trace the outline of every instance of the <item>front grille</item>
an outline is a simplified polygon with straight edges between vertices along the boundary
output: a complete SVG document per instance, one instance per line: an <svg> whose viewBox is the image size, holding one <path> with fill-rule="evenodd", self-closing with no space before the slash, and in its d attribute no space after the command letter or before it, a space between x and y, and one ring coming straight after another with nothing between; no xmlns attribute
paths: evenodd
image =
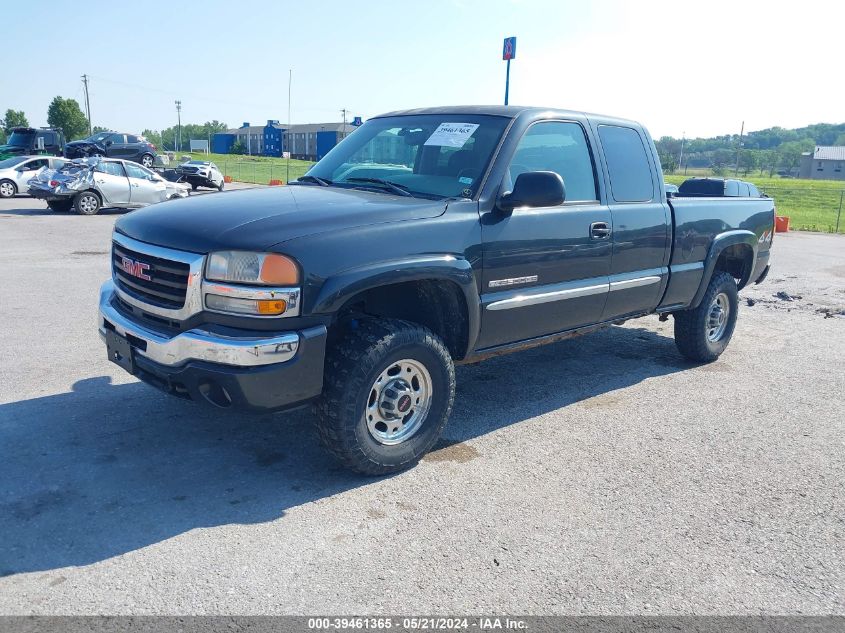
<svg viewBox="0 0 845 633"><path fill-rule="evenodd" d="M181 167L181 171L185 173L197 173L199 169L200 168L194 167Z"/></svg>
<svg viewBox="0 0 845 633"><path fill-rule="evenodd" d="M115 281L121 290L140 300L153 305L170 309L180 309L185 305L190 267L185 263L154 257L144 253L132 250L113 242L112 263ZM123 262L124 257L135 262L146 264L150 267L142 272L151 278L146 280L131 274L124 269Z"/></svg>

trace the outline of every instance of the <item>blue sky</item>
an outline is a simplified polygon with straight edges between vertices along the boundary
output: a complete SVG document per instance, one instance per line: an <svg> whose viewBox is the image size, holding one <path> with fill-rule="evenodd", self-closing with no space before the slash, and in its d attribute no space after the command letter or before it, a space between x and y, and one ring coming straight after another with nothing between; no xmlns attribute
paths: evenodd
<svg viewBox="0 0 845 633"><path fill-rule="evenodd" d="M288 69L293 69L292 121L301 123L340 120L341 107L365 118L388 110L434 105L502 103L506 63L501 60L502 37L517 35L517 58L512 64L511 103L595 111L643 121L655 135L702 136L736 132L744 119L747 130L845 120L841 33L845 2L775 3L752 0L685 2L681 0L595 1L464 0L420 2L301 2L196 0L128 2L90 0L86 2L4 2L4 80L0 86L0 109L24 109L32 125L45 125L47 104L57 94L82 101L81 74L89 74L93 124L129 131L164 128L176 123L175 98L183 102L183 122L223 121L234 127L246 120L258 125L271 118L286 121ZM11 54L22 54L26 62L10 63Z"/></svg>

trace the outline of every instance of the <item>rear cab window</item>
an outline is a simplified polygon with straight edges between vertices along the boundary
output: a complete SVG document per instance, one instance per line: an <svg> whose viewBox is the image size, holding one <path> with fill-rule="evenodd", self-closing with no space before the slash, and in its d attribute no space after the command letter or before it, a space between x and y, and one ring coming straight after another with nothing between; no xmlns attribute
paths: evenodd
<svg viewBox="0 0 845 633"><path fill-rule="evenodd" d="M632 128L613 125L598 125L598 133L602 144L609 175L611 195L615 202L651 202L654 196L654 186L652 170L644 142L638 131Z"/></svg>

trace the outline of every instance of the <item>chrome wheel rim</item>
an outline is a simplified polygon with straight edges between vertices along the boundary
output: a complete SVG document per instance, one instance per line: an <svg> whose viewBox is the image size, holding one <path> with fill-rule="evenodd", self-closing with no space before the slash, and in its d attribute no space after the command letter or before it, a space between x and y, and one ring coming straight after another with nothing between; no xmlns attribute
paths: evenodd
<svg viewBox="0 0 845 633"><path fill-rule="evenodd" d="M724 336L727 326L730 314L730 304L726 293L719 293L714 299L708 312L707 322L706 326L707 330L707 337L710 342L717 342Z"/></svg>
<svg viewBox="0 0 845 633"><path fill-rule="evenodd" d="M87 195L82 197L80 201L80 207L83 212L92 212L96 210L97 206L97 202L95 198L91 195Z"/></svg>
<svg viewBox="0 0 845 633"><path fill-rule="evenodd" d="M146 157L142 158L142 165L148 168L152 167L153 163L153 159L149 157Z"/></svg>
<svg viewBox="0 0 845 633"><path fill-rule="evenodd" d="M364 413L364 418L371 436L378 442L385 445L396 445L408 440L420 429L431 407L433 390L431 376L423 364L413 359L404 359L390 364L378 376L370 389Z"/></svg>
<svg viewBox="0 0 845 633"><path fill-rule="evenodd" d="M9 183L2 183L0 186L0 194L3 197L11 197L14 193L13 185Z"/></svg>

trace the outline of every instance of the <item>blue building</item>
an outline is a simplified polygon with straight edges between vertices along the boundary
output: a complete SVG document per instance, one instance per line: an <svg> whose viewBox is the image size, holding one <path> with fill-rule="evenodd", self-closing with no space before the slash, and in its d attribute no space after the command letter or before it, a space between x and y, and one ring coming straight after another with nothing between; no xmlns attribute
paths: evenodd
<svg viewBox="0 0 845 633"><path fill-rule="evenodd" d="M230 153L232 147L236 141L240 141L248 154L280 157L289 152L291 158L313 161L319 160L344 138L360 125L360 117L352 123L327 123L291 125L289 128L280 124L278 120L268 120L265 126L251 126L247 121L239 128L216 134L212 140L212 152L225 154Z"/></svg>
<svg viewBox="0 0 845 633"><path fill-rule="evenodd" d="M284 150L284 137L285 129L281 127L278 120L268 120L266 126L264 127L263 150L262 154L268 156L274 156L281 157Z"/></svg>

